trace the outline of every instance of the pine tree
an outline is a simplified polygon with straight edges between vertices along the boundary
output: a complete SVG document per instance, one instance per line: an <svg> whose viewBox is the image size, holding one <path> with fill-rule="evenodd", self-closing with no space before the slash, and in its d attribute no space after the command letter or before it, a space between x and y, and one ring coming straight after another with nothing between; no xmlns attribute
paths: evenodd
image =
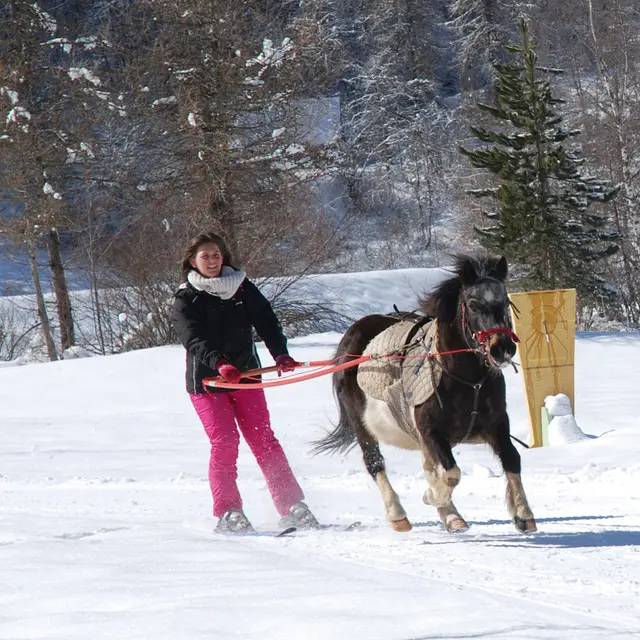
<svg viewBox="0 0 640 640"><path fill-rule="evenodd" d="M522 43L505 47L516 59L510 63L496 64L495 105L477 104L478 108L503 123L502 130L496 131L481 127L470 127L473 135L488 146L471 150L460 148L474 167L486 169L497 177L498 186L468 191L474 197L489 197L497 201L497 211L484 214L493 224L475 228L485 248L501 253L521 267L528 285L544 288L575 287L581 295L610 294L610 289L596 271L598 261L617 252L617 234L607 229L609 218L601 212L594 212L590 205L608 203L620 190L607 182L583 175L584 159L577 150L570 150L566 143L580 134L580 130L569 130L556 110L563 100L553 97L549 77L563 72L538 66L534 45L529 35L527 23L522 16L517 23Z"/></svg>

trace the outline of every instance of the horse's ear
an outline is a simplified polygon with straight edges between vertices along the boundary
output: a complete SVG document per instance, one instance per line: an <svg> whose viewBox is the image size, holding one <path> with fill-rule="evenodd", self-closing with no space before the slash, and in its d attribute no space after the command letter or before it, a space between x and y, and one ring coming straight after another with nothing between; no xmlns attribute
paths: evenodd
<svg viewBox="0 0 640 640"><path fill-rule="evenodd" d="M478 274L476 270L475 266L472 260L468 259L464 259L460 266L459 273L463 286L469 286L475 284L478 279Z"/></svg>
<svg viewBox="0 0 640 640"><path fill-rule="evenodd" d="M508 266L506 258L503 256L501 256L496 265L495 270L495 278L501 281L505 281L507 277L508 273Z"/></svg>

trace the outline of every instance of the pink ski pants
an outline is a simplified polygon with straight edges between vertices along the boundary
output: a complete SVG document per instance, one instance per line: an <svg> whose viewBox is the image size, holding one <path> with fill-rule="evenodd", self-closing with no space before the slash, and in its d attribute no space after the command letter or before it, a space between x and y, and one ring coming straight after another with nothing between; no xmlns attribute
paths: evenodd
<svg viewBox="0 0 640 640"><path fill-rule="evenodd" d="M237 462L240 439L238 429L245 439L263 473L276 508L280 515L287 514L291 506L302 500L304 495L293 474L284 452L271 427L269 414L264 393L260 388L212 394L190 394L191 401L196 410L211 444L209 479L213 500L213 513L216 518L232 509L242 509L242 501L237 485Z"/></svg>

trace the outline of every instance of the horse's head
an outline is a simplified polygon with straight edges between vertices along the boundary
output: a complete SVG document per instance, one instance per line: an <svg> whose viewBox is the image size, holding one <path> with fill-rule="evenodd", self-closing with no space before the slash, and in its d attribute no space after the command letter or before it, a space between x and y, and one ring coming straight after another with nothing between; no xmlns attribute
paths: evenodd
<svg viewBox="0 0 640 640"><path fill-rule="evenodd" d="M510 314L510 304L505 284L508 271L506 259L487 256L460 256L457 261L454 277L442 283L425 302L424 310L427 314L437 317L444 326L455 326L469 346L477 349L491 367L498 369L508 366L516 352L517 337L512 330Z"/></svg>
<svg viewBox="0 0 640 640"><path fill-rule="evenodd" d="M490 365L497 368L508 366L516 352L516 337L512 330L510 314L510 304L505 284L508 271L506 258L502 257L478 260L467 258L460 259L458 272L462 283L459 299L459 312L461 327L464 336L472 346L476 346L482 351Z"/></svg>

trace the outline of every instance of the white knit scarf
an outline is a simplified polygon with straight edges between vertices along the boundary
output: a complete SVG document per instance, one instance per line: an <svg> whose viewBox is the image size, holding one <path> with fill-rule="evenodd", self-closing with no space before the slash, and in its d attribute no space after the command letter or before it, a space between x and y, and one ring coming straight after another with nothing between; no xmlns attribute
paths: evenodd
<svg viewBox="0 0 640 640"><path fill-rule="evenodd" d="M220 276L213 278L205 278L197 271L193 270L189 271L187 277L190 284L196 289L224 299L229 299L234 296L246 276L245 272L241 270L237 271L231 267L225 265L222 268Z"/></svg>

